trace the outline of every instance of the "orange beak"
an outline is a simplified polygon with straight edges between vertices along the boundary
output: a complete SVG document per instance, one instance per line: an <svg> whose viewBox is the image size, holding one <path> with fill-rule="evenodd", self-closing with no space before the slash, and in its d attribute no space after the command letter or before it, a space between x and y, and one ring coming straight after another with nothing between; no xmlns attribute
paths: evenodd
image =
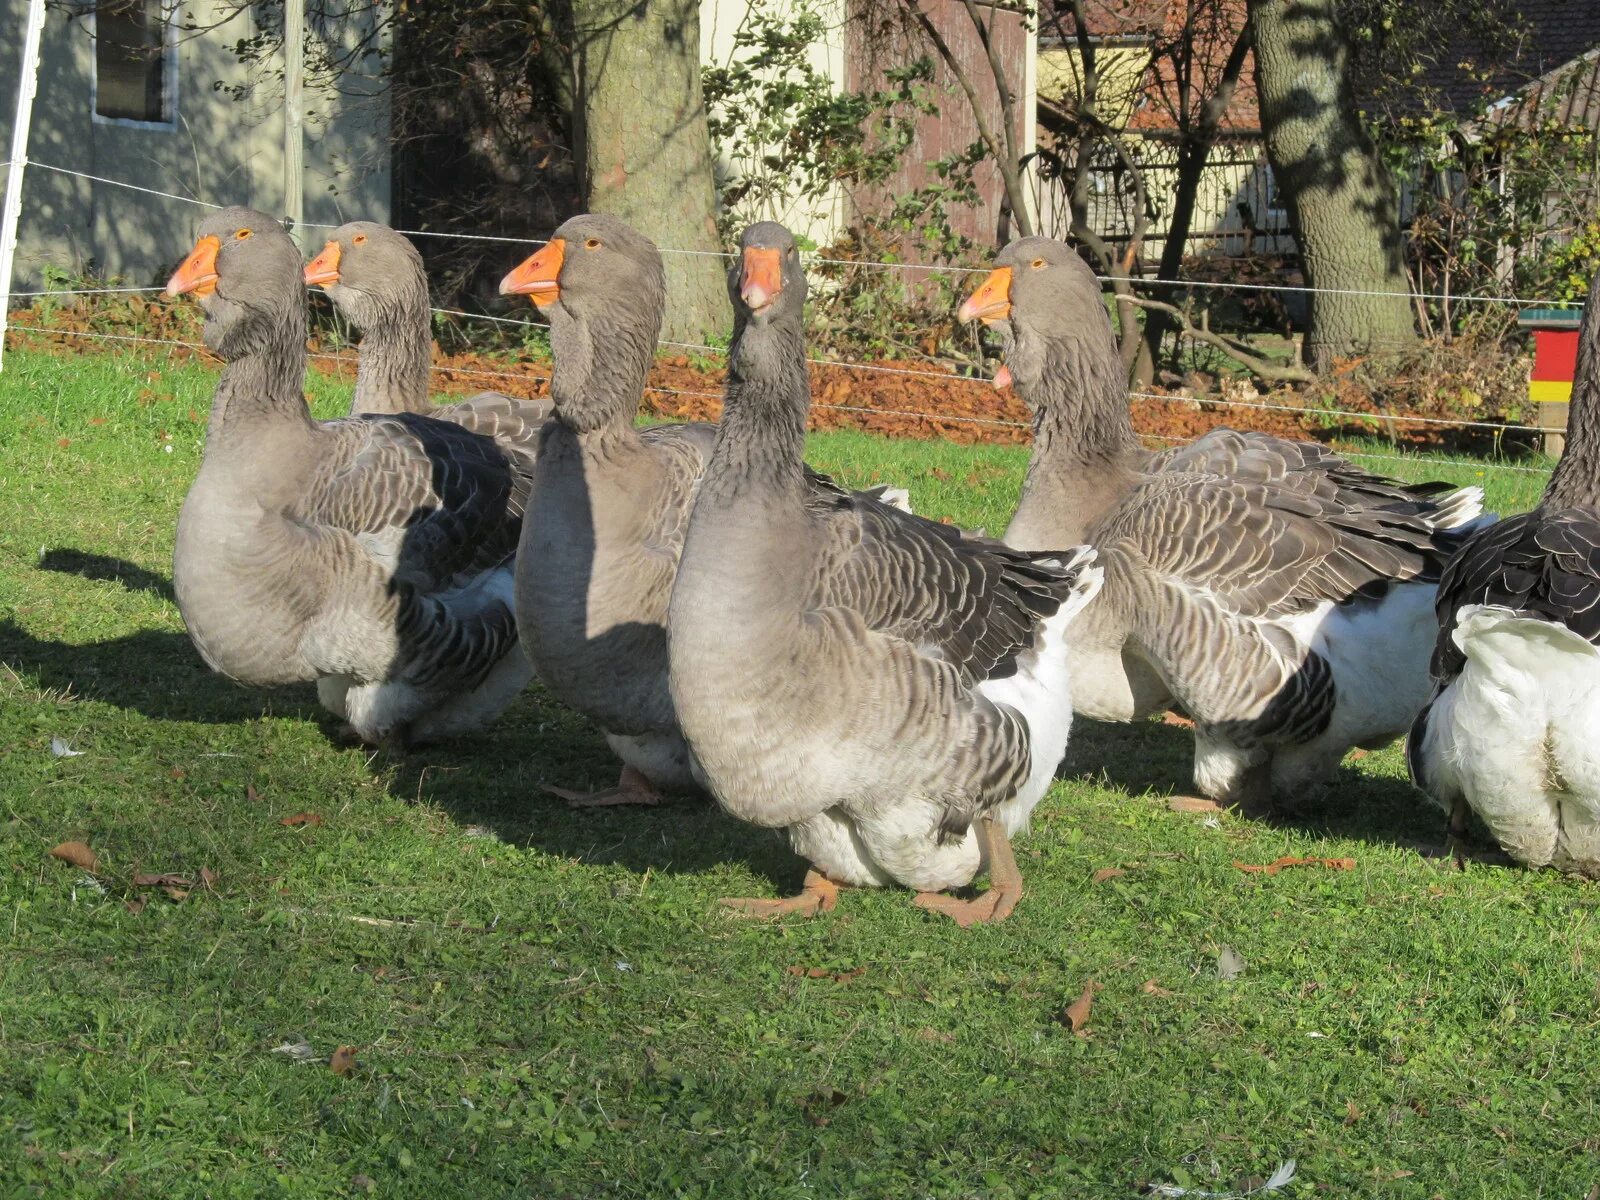
<svg viewBox="0 0 1600 1200"><path fill-rule="evenodd" d="M215 292L217 280L216 259L220 249L220 239L215 235L206 235L198 240L190 255L171 276L166 287L166 296L173 297L190 292L197 296L209 296Z"/></svg>
<svg viewBox="0 0 1600 1200"><path fill-rule="evenodd" d="M1013 273L1011 267L1001 267L992 271L980 285L959 307L957 315L960 321L982 320L988 325L1009 317L1011 309L1010 294Z"/></svg>
<svg viewBox="0 0 1600 1200"><path fill-rule="evenodd" d="M782 272L781 251L772 248L750 247L743 251L743 263L740 288L740 297L752 311L758 312L769 306L782 289Z"/></svg>
<svg viewBox="0 0 1600 1200"><path fill-rule="evenodd" d="M536 306L544 308L558 301L560 296L559 277L564 261L565 246L564 239L555 238L507 274L500 283L499 292L504 295L528 294Z"/></svg>
<svg viewBox="0 0 1600 1200"><path fill-rule="evenodd" d="M340 282L340 271L341 247L337 241L329 240L313 260L304 269L304 282L309 286L326 286Z"/></svg>

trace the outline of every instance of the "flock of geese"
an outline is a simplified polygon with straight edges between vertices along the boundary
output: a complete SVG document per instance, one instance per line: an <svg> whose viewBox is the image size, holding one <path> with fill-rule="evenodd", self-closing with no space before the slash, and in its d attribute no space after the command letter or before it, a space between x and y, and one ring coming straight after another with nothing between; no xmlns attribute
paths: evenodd
<svg viewBox="0 0 1600 1200"><path fill-rule="evenodd" d="M166 289L199 300L207 345L224 359L201 467L179 515L174 568L177 601L194 644L215 671L252 686L315 680L321 703L365 744L403 746L482 728L537 674L552 695L596 723L624 765L618 785L579 802L647 801L663 791L707 793L736 818L785 831L810 868L799 896L725 902L755 916L831 910L840 885L901 886L962 925L1005 918L1023 891L1010 843L1050 786L1075 714L1122 723L1168 709L1193 720L1197 790L1223 804L1301 803L1329 783L1345 753L1406 735L1413 779L1461 825L1469 807L1517 859L1600 877L1600 280L1586 309L1567 451L1538 510L1502 522L1482 513L1479 489L1405 484L1364 472L1320 445L1224 429L1160 454L1135 438L1109 317L1093 274L1067 245L1035 237L1010 244L959 313L990 325L1006 350L997 383L1012 382L1033 413L1034 446L1019 504L1003 542L914 515L895 489L850 493L802 462L810 396L803 318L808 286L793 236L772 222L745 229L728 281L735 317L721 423L635 426L662 320L666 287L658 248L614 217L578 215L503 279L502 293L528 296L550 322L553 373L548 401L485 394L442 406L429 400L429 297L420 257L404 236L373 222L342 226L307 266L278 222L244 207L211 214ZM320 286L362 335L351 416L313 420L304 397L307 285ZM991 887L971 899L951 896L986 871Z"/></svg>

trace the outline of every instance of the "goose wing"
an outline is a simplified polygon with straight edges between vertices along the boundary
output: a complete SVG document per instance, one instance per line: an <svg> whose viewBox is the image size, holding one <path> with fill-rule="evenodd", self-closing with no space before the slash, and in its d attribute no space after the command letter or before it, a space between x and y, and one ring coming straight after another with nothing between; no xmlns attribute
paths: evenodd
<svg viewBox="0 0 1600 1200"><path fill-rule="evenodd" d="M449 421L480 435L494 439L522 470L529 471L536 455L541 427L553 415L554 402L546 398L528 399L512 397L496 392L482 392L462 401L440 406L427 414L437 419Z"/></svg>
<svg viewBox="0 0 1600 1200"><path fill-rule="evenodd" d="M1194 441L1154 456L1147 467L1148 473L1173 472L1201 474L1274 485L1303 494L1354 505L1384 507L1429 519L1435 527L1448 528L1477 514L1475 509L1455 520L1458 509L1468 507L1455 497L1482 498L1478 489L1458 489L1446 482L1405 483L1356 468L1346 459L1318 443L1289 440L1258 432L1240 432L1225 428L1212 431Z"/></svg>
<svg viewBox="0 0 1600 1200"><path fill-rule="evenodd" d="M1548 509L1539 509L1501 521L1474 534L1446 568L1435 605L1441 627L1430 670L1437 681L1453 679L1464 667L1464 656L1453 640L1457 613L1465 605L1492 605L1565 626L1591 643L1600 644L1600 517L1585 508Z"/></svg>
<svg viewBox="0 0 1600 1200"><path fill-rule="evenodd" d="M328 469L315 481L307 497L305 515L311 522L351 532L369 553L391 569L393 577L424 591L445 587L502 565L515 551L530 483L527 472L494 440L452 423L410 413L352 418L326 425L347 444L346 454L330 456Z"/></svg>
<svg viewBox="0 0 1600 1200"><path fill-rule="evenodd" d="M1089 556L1080 548L1059 552L1022 553L990 539L966 535L959 528L919 517L866 496L846 492L820 473L808 472L809 504L827 531L813 602L820 606L842 606L859 614L869 629L895 636L952 664L968 683L1012 675L1018 655L1033 645L1043 621L1054 614L1078 585Z"/></svg>
<svg viewBox="0 0 1600 1200"><path fill-rule="evenodd" d="M654 514L654 521L644 541L646 549L670 559L670 569L675 571L685 538L696 495L715 445L717 428L707 423L655 426L641 431L641 439L654 450L657 462L667 478L660 494L671 499L660 505Z"/></svg>
<svg viewBox="0 0 1600 1200"><path fill-rule="evenodd" d="M1278 735L1310 736L1327 725L1336 700L1330 666L1316 653L1307 653L1293 630L1294 618L1324 604L1380 597L1393 583L1437 578L1439 557L1430 532L1407 513L1358 507L1291 489L1197 472L1165 472L1146 481L1093 532L1107 572L1107 588L1131 619L1133 645L1163 676L1176 697L1200 723L1230 726L1234 737Z"/></svg>

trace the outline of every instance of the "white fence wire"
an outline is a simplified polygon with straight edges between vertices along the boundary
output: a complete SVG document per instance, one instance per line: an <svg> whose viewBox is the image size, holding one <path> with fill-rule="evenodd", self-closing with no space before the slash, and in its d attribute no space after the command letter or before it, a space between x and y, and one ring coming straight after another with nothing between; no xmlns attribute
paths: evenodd
<svg viewBox="0 0 1600 1200"><path fill-rule="evenodd" d="M1520 433L1561 433L1562 429L1403 413L1314 408L1261 401L1134 391L1130 398L1163 403L1340 418L1375 425L1403 424ZM1318 288L1299 285L1096 275L1101 282L1125 282L1131 285L1307 294L1314 292L1360 296L1392 295L1360 289ZM1027 428L1027 423L996 417L984 417L818 402L815 408L867 415L903 417L931 422ZM948 385L983 387L988 383L974 377L894 365L813 358L808 361L824 368L929 379ZM814 265L966 275L987 273L990 268L833 258L813 254L805 257ZM31 167L217 211L224 206L192 197L27 159ZM167 339L23 326L19 331L202 350L199 344ZM1408 299L1511 304L1531 308L1561 308L1565 302L1503 295L1476 296L1408 293ZM102 288L65 288L9 293L9 298L38 300L50 297L158 293L160 287L110 287ZM543 245L547 239L425 230L397 230L405 236L454 239L530 247ZM1351 452L1350 456L1388 461L1452 462L1456 465L1547 475L1543 469L1498 463ZM447 308L431 308L432 313L466 321L481 321L503 326L549 329L546 322ZM517 373L435 364L433 371L528 382L548 379L548 375ZM726 349L706 344L662 340L660 346L724 357ZM652 385L646 390L662 394L720 400L720 393ZM662 253L732 258L731 252L662 248ZM339 226L302 221L300 228L332 230ZM315 354L313 358L352 361L348 356Z"/></svg>

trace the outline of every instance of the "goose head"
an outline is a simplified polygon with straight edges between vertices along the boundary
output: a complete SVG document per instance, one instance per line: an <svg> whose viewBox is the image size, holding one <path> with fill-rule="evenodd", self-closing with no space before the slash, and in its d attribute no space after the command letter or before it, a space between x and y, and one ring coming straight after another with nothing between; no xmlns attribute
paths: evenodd
<svg viewBox="0 0 1600 1200"><path fill-rule="evenodd" d="M664 301L665 286L661 255L653 243L625 222L605 214L583 214L565 221L539 251L521 263L503 278L499 289L502 295L527 295L541 312L550 317L553 327L562 317L605 324L617 321L649 327L653 339Z"/></svg>
<svg viewBox="0 0 1600 1200"><path fill-rule="evenodd" d="M427 284L421 256L409 240L389 227L375 222L353 221L338 228L304 270L305 285L322 287L339 310L363 333L386 318L415 318L414 308L427 309Z"/></svg>
<svg viewBox="0 0 1600 1200"><path fill-rule="evenodd" d="M1079 255L1061 241L1032 236L1011 243L996 256L993 270L961 304L957 318L963 321L980 320L996 331L1006 352L1006 364L995 378L997 388L1013 380L1025 390L1043 379L1052 348L1097 357L1115 354L1115 342L1097 279Z"/></svg>
<svg viewBox="0 0 1600 1200"><path fill-rule="evenodd" d="M795 238L785 226L768 220L745 228L740 240L739 254L729 272L728 286L738 328L753 324L758 327L778 323L797 326L801 323L808 289L807 279L800 262Z"/></svg>
<svg viewBox="0 0 1600 1200"><path fill-rule="evenodd" d="M554 366L551 389L558 419L576 429L593 428L608 421L633 420L665 313L665 274L660 253L650 240L618 218L601 214L583 214L564 222L539 251L506 274L499 288L502 295L526 295L550 322Z"/></svg>
<svg viewBox="0 0 1600 1200"><path fill-rule="evenodd" d="M230 362L260 349L281 330L304 330L304 296L299 252L283 227L270 216L244 207L229 207L208 216L198 227L194 247L168 281L166 296L193 295L205 311L204 344Z"/></svg>

